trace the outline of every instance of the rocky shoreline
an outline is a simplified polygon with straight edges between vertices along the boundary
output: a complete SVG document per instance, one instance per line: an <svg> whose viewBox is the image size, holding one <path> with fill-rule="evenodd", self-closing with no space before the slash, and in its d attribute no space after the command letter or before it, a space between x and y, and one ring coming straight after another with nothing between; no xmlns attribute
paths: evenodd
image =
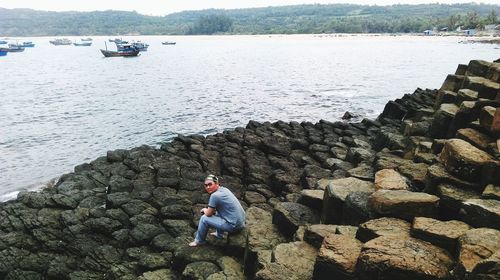
<svg viewBox="0 0 500 280"><path fill-rule="evenodd" d="M35 192L21 192L15 200L0 204L0 279L246 279L500 279L500 63L473 60L467 65L459 65L455 74L448 75L440 90L418 90L388 104L377 120L366 119L357 123L321 121L317 122L261 123L250 121L247 126L205 137L197 135L179 136L159 149L143 146L129 150L108 151L107 155L76 167L73 173L63 175L54 187ZM192 248L186 245L192 239L199 217L198 209L205 206L208 197L200 186L207 173L219 173L223 185L229 187L242 202L247 213L247 228L242 232L228 236L223 241L211 240L207 246Z"/></svg>

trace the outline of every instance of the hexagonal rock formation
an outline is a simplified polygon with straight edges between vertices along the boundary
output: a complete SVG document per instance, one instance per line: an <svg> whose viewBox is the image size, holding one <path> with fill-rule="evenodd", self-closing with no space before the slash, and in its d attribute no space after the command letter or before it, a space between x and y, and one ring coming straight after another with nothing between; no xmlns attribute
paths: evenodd
<svg viewBox="0 0 500 280"><path fill-rule="evenodd" d="M456 176L465 180L472 181L479 180L481 175L482 169L492 158L489 154L475 147L466 141L459 139L451 139L446 141L440 156L441 161L449 172Z"/></svg>
<svg viewBox="0 0 500 280"><path fill-rule="evenodd" d="M413 192L402 190L379 190L371 195L368 204L370 209L381 216L387 216L399 218L411 221L415 217L419 216L426 217L436 217L438 212L439 197L424 193Z"/></svg>
<svg viewBox="0 0 500 280"><path fill-rule="evenodd" d="M375 175L375 187L378 191L379 189L392 190L408 190L408 186L406 182L406 179L402 176L396 171L392 169L383 169L378 171Z"/></svg>
<svg viewBox="0 0 500 280"><path fill-rule="evenodd" d="M363 192L372 193L375 189L373 183L361 180L353 177L331 180L328 186L325 191L323 201L322 222L328 224L340 224L342 217L342 213L343 205L345 201L347 196L351 193L356 192Z"/></svg>
<svg viewBox="0 0 500 280"><path fill-rule="evenodd" d="M408 222L400 219L394 218L382 217L384 218L374 219L366 222L360 225L356 234L356 238L364 242L368 241L381 236L397 237L402 238L410 237L410 232L411 224Z"/></svg>
<svg viewBox="0 0 500 280"><path fill-rule="evenodd" d="M324 191L322 190L311 190L307 189L301 191L301 195L298 201L298 203L300 203L320 212L323 204Z"/></svg>
<svg viewBox="0 0 500 280"><path fill-rule="evenodd" d="M292 237L297 230L299 226L309 224L315 224L319 223L319 216L310 208L304 205L297 203L287 202L277 203L273 212L273 222L286 237Z"/></svg>
<svg viewBox="0 0 500 280"><path fill-rule="evenodd" d="M356 269L360 279L364 280L373 279L396 280L404 279L415 280L450 279L450 271L454 263L453 260L446 250L417 239L411 238L400 238L387 236L383 236L372 240L364 244L360 255L358 261Z"/></svg>
<svg viewBox="0 0 500 280"><path fill-rule="evenodd" d="M273 250L272 257L272 261L263 269L257 272L255 276L255 280L296 280L311 279L315 260L317 255L317 250L313 247L305 242L301 241L280 244Z"/></svg>
<svg viewBox="0 0 500 280"><path fill-rule="evenodd" d="M459 238L459 257L456 272L460 277L468 276L471 277L476 267L491 257L500 250L500 231L494 229L482 228L468 230L464 235ZM484 279L498 279L493 275L489 278L481 278ZM498 267L498 261L494 264Z"/></svg>
<svg viewBox="0 0 500 280"><path fill-rule="evenodd" d="M411 232L411 236L431 243L442 248L447 249L450 253L454 253L460 236L466 233L471 227L465 223L458 221L441 221L430 218L420 217L416 217L413 222Z"/></svg>
<svg viewBox="0 0 500 280"><path fill-rule="evenodd" d="M469 199L462 203L460 213L460 218L465 221L474 226L479 227L486 227L498 229L500 230L500 201L491 199Z"/></svg>
<svg viewBox="0 0 500 280"><path fill-rule="evenodd" d="M317 280L338 279L354 279L356 263L363 245L360 241L350 236L329 234L324 239L318 254L314 268L313 279Z"/></svg>
<svg viewBox="0 0 500 280"><path fill-rule="evenodd" d="M304 241L308 242L308 243L317 248L320 248L324 238L328 235L331 234L335 234L338 226L334 225L317 224L315 225L310 225L306 226L304 234Z"/></svg>

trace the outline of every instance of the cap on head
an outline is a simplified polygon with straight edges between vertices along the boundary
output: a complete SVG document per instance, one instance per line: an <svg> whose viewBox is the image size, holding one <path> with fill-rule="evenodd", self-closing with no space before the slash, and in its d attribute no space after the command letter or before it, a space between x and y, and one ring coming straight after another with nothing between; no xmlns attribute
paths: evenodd
<svg viewBox="0 0 500 280"><path fill-rule="evenodd" d="M216 175L210 174L205 178L205 181L209 180L215 182L213 183L218 183L219 181L218 177Z"/></svg>

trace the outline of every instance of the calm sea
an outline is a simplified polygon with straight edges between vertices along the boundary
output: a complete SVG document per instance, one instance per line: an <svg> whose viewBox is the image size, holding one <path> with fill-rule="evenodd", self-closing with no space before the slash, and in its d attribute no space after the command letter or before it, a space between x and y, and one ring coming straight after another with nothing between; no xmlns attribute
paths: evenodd
<svg viewBox="0 0 500 280"><path fill-rule="evenodd" d="M245 125L249 120L268 121L299 121L338 120L347 110L365 117L374 117L382 111L386 102L412 92L417 88L438 88L448 73L453 73L459 63L467 63L472 59L494 60L500 57L498 46L486 44L460 44L464 38L450 37L366 36L219 36L197 37L123 37L129 40L141 40L150 44L149 50L135 58L104 58L100 51L108 37L95 37L92 47L52 46L48 41L53 38L18 38L18 41L33 41L37 47L0 58L0 74L2 86L0 92L0 200L12 199L19 190L36 188L58 175L72 171L74 166L103 155L111 149L136 147L143 144L154 145L171 139L179 133L186 134L198 133L207 134ZM176 46L163 46L160 41L177 41ZM111 49L115 46L108 42L107 46Z"/></svg>

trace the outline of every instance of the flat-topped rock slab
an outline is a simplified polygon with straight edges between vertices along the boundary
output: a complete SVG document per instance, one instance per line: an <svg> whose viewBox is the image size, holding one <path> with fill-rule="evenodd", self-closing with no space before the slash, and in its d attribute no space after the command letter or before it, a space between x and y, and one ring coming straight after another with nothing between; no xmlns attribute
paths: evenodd
<svg viewBox="0 0 500 280"><path fill-rule="evenodd" d="M471 229L459 238L459 246L458 250L459 254L458 259L458 266L456 270L457 274L461 277L470 277L475 267L483 261L487 259L500 250L500 231L494 229L482 228L478 228L476 229ZM494 278L483 278L486 279L496 279Z"/></svg>
<svg viewBox="0 0 500 280"><path fill-rule="evenodd" d="M371 195L368 202L369 208L374 212L382 216L396 217L410 221L415 217L437 217L438 211L439 197L425 193L414 192L403 190L379 190Z"/></svg>
<svg viewBox="0 0 500 280"><path fill-rule="evenodd" d="M439 158L445 167L447 171L460 178L466 180L471 181L480 180L482 169L492 158L489 154L475 147L471 144L461 139L450 139L446 141Z"/></svg>
<svg viewBox="0 0 500 280"><path fill-rule="evenodd" d="M430 218L422 217L416 217L413 222L411 230L411 236L431 243L447 250L451 253L454 253L457 245L458 238L472 228L469 225L463 222L454 220L448 221L442 221Z"/></svg>
<svg viewBox="0 0 500 280"><path fill-rule="evenodd" d="M356 269L360 279L389 279L393 280L400 279L422 280L439 279L447 279L451 278L450 271L455 263L447 251L431 244L414 238L401 238L389 236L383 236L372 240L364 244L359 257Z"/></svg>
<svg viewBox="0 0 500 280"><path fill-rule="evenodd" d="M312 279L313 269L317 254L317 249L305 242L301 241L297 241L295 242L279 244L273 251L272 256L273 256L271 262L264 268L256 273L255 279L262 280L283 280L292 279L296 280L303 279Z"/></svg>
<svg viewBox="0 0 500 280"><path fill-rule="evenodd" d="M461 207L460 214L461 219L476 227L483 227L494 228L500 231L500 201L491 199L471 199L464 201Z"/></svg>
<svg viewBox="0 0 500 280"><path fill-rule="evenodd" d="M371 220L360 225L358 229L355 237L363 242L365 242L381 236L398 237L402 238L410 237L411 224L404 220L394 218L382 217L384 218L375 219Z"/></svg>
<svg viewBox="0 0 500 280"><path fill-rule="evenodd" d="M383 169L375 172L375 180L374 182L376 190L382 189L389 190L408 190L409 188L406 179L398 172L393 169Z"/></svg>
<svg viewBox="0 0 500 280"><path fill-rule="evenodd" d="M337 229L337 225L315 224L317 225L312 225L306 226L304 233L304 241L308 242L308 243L317 248L320 248L324 238L328 235L331 234L335 234Z"/></svg>
<svg viewBox="0 0 500 280"><path fill-rule="evenodd" d="M346 178L331 180L324 194L322 216L322 222L326 224L340 224L342 219L343 207L345 201L347 196L351 193L356 192L362 192L371 193L375 191L374 184L370 182L351 177Z"/></svg>
<svg viewBox="0 0 500 280"><path fill-rule="evenodd" d="M344 235L338 235L330 234L325 237L320 249L315 263L314 270L313 279L321 280L336 279L355 279L355 273L356 265L363 243L352 237Z"/></svg>

